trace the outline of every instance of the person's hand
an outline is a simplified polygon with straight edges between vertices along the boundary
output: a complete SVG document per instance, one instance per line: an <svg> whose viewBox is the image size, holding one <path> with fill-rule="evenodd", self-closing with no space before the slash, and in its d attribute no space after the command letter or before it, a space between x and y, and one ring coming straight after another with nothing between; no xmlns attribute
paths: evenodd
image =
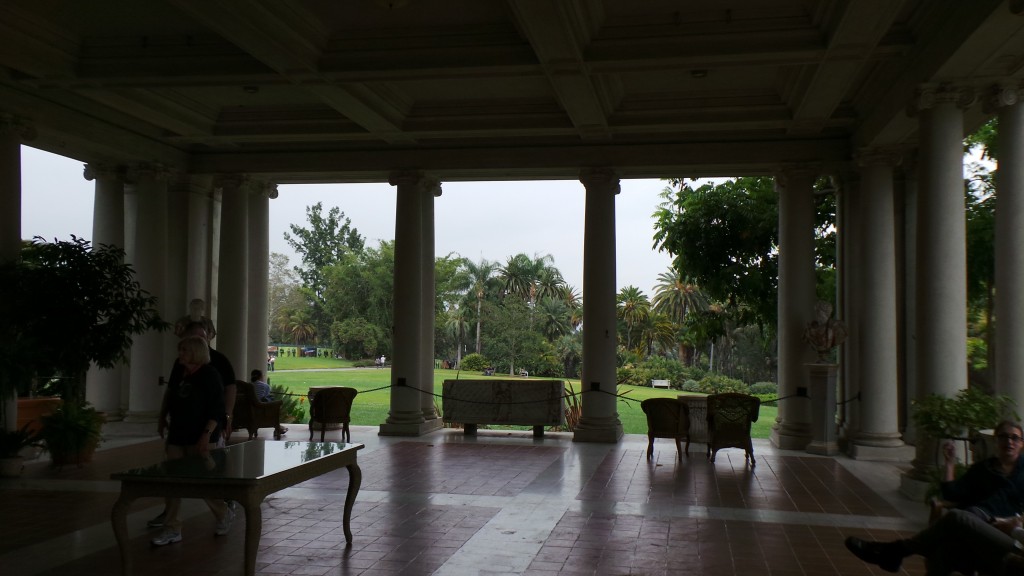
<svg viewBox="0 0 1024 576"><path fill-rule="evenodd" d="M992 523L992 525L1003 532L1008 534L1013 531L1013 529L1022 527L1022 517L1018 515L1011 517L1005 517L995 518Z"/></svg>
<svg viewBox="0 0 1024 576"><path fill-rule="evenodd" d="M195 447L199 455L204 456L204 457L209 455L210 447L209 439L209 435L204 432L203 436L201 436Z"/></svg>

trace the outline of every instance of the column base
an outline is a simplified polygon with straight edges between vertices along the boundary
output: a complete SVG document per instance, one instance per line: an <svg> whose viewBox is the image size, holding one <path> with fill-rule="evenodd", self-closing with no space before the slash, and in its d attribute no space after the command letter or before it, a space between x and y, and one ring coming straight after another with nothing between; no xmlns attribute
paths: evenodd
<svg viewBox="0 0 1024 576"><path fill-rule="evenodd" d="M909 463L914 459L916 451L914 447L900 443L899 445L889 446L882 446L861 444L854 440L851 444L849 450L850 457L856 460L860 460L886 462L904 462Z"/></svg>
<svg viewBox="0 0 1024 576"><path fill-rule="evenodd" d="M429 421L393 423L385 423L380 425L378 436L422 436L441 429L442 425L441 419L433 419Z"/></svg>
<svg viewBox="0 0 1024 576"><path fill-rule="evenodd" d="M624 435L622 424L616 417L612 419L600 419L600 422L582 422L574 429L573 442L613 443L617 443Z"/></svg>
<svg viewBox="0 0 1024 576"><path fill-rule="evenodd" d="M812 435L809 428L809 424L791 426L787 426L783 424L777 424L772 430L770 437L770 442L773 447L784 450L805 450L812 441Z"/></svg>
<svg viewBox="0 0 1024 576"><path fill-rule="evenodd" d="M158 411L129 411L124 417L122 421L128 423L156 423L158 419L159 413Z"/></svg>
<svg viewBox="0 0 1024 576"><path fill-rule="evenodd" d="M839 454L840 450L838 443L834 441L819 441L815 440L806 446L805 451L812 454L829 456Z"/></svg>

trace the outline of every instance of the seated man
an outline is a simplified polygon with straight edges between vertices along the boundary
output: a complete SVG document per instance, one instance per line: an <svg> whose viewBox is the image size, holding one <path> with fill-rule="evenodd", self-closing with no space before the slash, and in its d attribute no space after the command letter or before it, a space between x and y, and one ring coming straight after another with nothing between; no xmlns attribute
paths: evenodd
<svg viewBox="0 0 1024 576"><path fill-rule="evenodd" d="M1024 539L1021 517L997 518L990 523L967 511L957 509L949 512L935 523L909 539L890 542L872 542L853 537L847 538L845 542L848 549L861 560L876 565L889 572L898 572L904 557L915 554L925 556L927 576L947 576L955 571L964 574L972 574L977 571L989 575L1018 576L1024 574L1024 549L1021 544Z"/></svg>
<svg viewBox="0 0 1024 576"><path fill-rule="evenodd" d="M954 479L955 457L951 442L944 447L945 466L943 481L940 486L943 499L955 502L958 508L964 509L986 520L996 517L1010 517L1024 510L1024 459L1020 456L1024 445L1024 431L1019 423L1003 420L995 428L997 450L995 455L972 465L959 479Z"/></svg>
<svg viewBox="0 0 1024 576"><path fill-rule="evenodd" d="M271 389L268 383L263 380L263 372L257 369L252 369L250 382L251 381L258 401L263 402L270 402L274 400Z"/></svg>

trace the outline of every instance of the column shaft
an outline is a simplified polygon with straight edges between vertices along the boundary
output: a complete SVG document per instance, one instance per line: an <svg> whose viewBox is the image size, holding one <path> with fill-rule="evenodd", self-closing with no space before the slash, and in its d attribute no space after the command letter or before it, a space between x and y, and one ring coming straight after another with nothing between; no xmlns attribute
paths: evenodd
<svg viewBox="0 0 1024 576"><path fill-rule="evenodd" d="M435 181L425 181L422 196L421 228L422 288L421 296L422 300L420 321L421 367L422 371L420 405L424 421L433 428L439 429L442 424L435 409L435 398L432 394L434 390L434 341L436 289L435 284L435 214L434 207L435 197L441 194L440 184Z"/></svg>
<svg viewBox="0 0 1024 576"><path fill-rule="evenodd" d="M269 341L268 301L269 255L269 199L276 196L276 186L256 182L249 197L249 212L248 233L249 237L247 333L247 363L236 368L236 376L240 379L249 380L249 374L252 369L266 371L268 354L267 349Z"/></svg>
<svg viewBox="0 0 1024 576"><path fill-rule="evenodd" d="M779 396L788 398L779 403L778 418L771 435L772 444L783 449L804 449L811 440L811 420L810 405L807 398L797 397L798 392L809 390L808 372L804 365L815 360L814 350L802 339L806 327L813 319L816 299L813 243L814 233L813 172L805 169L788 170L777 182L780 186L779 209L778 347L779 351Z"/></svg>
<svg viewBox="0 0 1024 576"><path fill-rule="evenodd" d="M214 347L228 358L238 377L246 375L247 359L248 283L249 273L248 261L249 245L249 207L247 183L241 175L219 177L218 182L222 190L222 205L221 220L222 232L219 250L220 254L219 287L219 316L216 324L217 336Z"/></svg>
<svg viewBox="0 0 1024 576"><path fill-rule="evenodd" d="M580 180L586 189L585 210L583 290L583 310L585 321L583 325L582 414L574 433L574 441L601 442L617 442L623 435L622 425L618 417L616 403L616 350L617 344L615 198L620 189L618 176L612 170L598 169L582 171Z"/></svg>
<svg viewBox="0 0 1024 576"><path fill-rule="evenodd" d="M1015 402L1018 411L1024 410L1024 355L1019 352L1024 349L1024 300L1020 297L1024 290L1024 105L1019 102L1015 90L1012 104L1001 107L999 114L999 151L997 181L997 205L995 227L996 328L995 333L995 390L998 394L1007 395Z"/></svg>

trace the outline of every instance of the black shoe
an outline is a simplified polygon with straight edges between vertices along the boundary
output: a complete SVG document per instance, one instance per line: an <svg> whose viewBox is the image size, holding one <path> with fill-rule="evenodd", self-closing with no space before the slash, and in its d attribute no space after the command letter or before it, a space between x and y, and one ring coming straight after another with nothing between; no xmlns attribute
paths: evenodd
<svg viewBox="0 0 1024 576"><path fill-rule="evenodd" d="M865 562L878 565L883 570L894 573L899 572L904 555L900 542L881 542L867 541L854 537L848 537L845 541L846 547L857 557Z"/></svg>

